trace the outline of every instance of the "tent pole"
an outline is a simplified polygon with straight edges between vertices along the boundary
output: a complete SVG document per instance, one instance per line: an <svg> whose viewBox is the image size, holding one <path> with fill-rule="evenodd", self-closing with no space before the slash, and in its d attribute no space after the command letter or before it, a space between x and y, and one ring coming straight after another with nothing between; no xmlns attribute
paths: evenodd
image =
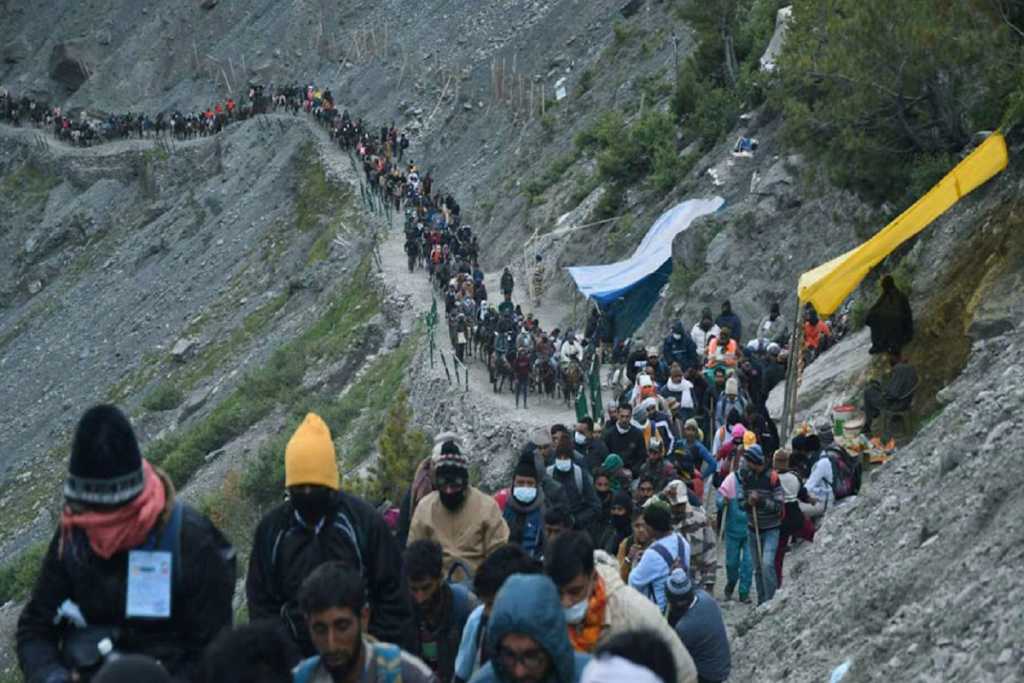
<svg viewBox="0 0 1024 683"><path fill-rule="evenodd" d="M782 443L787 442L792 434L795 419L797 396L798 391L799 367L802 360L803 349L800 337L801 325L801 302L798 296L793 327L791 334L789 363L787 369L786 387L782 420Z"/></svg>

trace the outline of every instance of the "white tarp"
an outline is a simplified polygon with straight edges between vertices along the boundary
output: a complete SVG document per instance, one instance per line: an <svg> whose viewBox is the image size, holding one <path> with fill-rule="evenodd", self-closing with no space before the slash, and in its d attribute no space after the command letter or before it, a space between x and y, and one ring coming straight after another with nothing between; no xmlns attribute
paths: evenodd
<svg viewBox="0 0 1024 683"><path fill-rule="evenodd" d="M629 259L606 265L569 267L569 272L583 296L603 302L611 300L643 279L659 270L672 256L672 244L675 237L687 229L697 218L716 212L724 203L724 199L718 196L707 199L695 199L682 202L660 216Z"/></svg>

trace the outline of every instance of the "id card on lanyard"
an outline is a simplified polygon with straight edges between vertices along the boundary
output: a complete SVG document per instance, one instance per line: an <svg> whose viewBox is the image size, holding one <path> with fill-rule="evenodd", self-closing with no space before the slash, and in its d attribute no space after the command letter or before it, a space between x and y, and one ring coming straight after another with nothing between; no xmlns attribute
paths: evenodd
<svg viewBox="0 0 1024 683"><path fill-rule="evenodd" d="M129 552L126 609L126 618L166 619L171 617L171 599L172 553L164 551L152 551L136 550Z"/></svg>

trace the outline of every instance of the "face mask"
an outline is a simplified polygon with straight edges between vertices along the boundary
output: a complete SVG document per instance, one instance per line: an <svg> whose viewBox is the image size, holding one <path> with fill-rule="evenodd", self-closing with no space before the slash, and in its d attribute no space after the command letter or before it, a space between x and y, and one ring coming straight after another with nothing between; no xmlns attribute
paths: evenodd
<svg viewBox="0 0 1024 683"><path fill-rule="evenodd" d="M513 491L513 495L518 502L527 505L531 503L535 500L537 493L537 489L534 487L528 487L523 486L519 487L514 487Z"/></svg>
<svg viewBox="0 0 1024 683"><path fill-rule="evenodd" d="M630 521L628 515L613 515L611 518L613 526L618 533L625 535L629 535L631 527Z"/></svg>
<svg viewBox="0 0 1024 683"><path fill-rule="evenodd" d="M678 341L679 340L683 337L682 336L681 334L673 333L672 335L673 339Z"/></svg>
<svg viewBox="0 0 1024 683"><path fill-rule="evenodd" d="M587 438L585 435L578 432L574 432L574 440L576 444L581 446L586 444Z"/></svg>
<svg viewBox="0 0 1024 683"><path fill-rule="evenodd" d="M567 623L573 625L581 623L586 617L589 599L585 599L567 608L563 608L563 612Z"/></svg>
<svg viewBox="0 0 1024 683"><path fill-rule="evenodd" d="M616 427L617 431L621 434L625 434L628 433L631 425L626 424L625 428L618 423L616 423Z"/></svg>
<svg viewBox="0 0 1024 683"><path fill-rule="evenodd" d="M555 459L554 466L557 471L563 472L567 472L571 470L572 466L572 461L569 459Z"/></svg>
<svg viewBox="0 0 1024 683"><path fill-rule="evenodd" d="M307 524L315 525L326 515L331 504L333 491L324 487L318 487L308 492L299 492L289 493L289 498L293 507Z"/></svg>
<svg viewBox="0 0 1024 683"><path fill-rule="evenodd" d="M462 489L455 492L447 492L443 490L439 491L439 496L443 506L450 511L454 511L461 507L465 500L466 496L466 489Z"/></svg>

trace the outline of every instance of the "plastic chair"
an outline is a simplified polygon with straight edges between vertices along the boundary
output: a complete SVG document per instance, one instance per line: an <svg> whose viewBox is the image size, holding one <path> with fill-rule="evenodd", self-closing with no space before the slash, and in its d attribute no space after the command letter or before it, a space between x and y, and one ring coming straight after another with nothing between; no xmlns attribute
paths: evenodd
<svg viewBox="0 0 1024 683"><path fill-rule="evenodd" d="M909 436L910 422L913 410L913 398L920 383L919 379L905 395L890 402L888 407L881 407L882 433L889 437L894 436L891 431L892 426L898 419L901 424L901 436Z"/></svg>

